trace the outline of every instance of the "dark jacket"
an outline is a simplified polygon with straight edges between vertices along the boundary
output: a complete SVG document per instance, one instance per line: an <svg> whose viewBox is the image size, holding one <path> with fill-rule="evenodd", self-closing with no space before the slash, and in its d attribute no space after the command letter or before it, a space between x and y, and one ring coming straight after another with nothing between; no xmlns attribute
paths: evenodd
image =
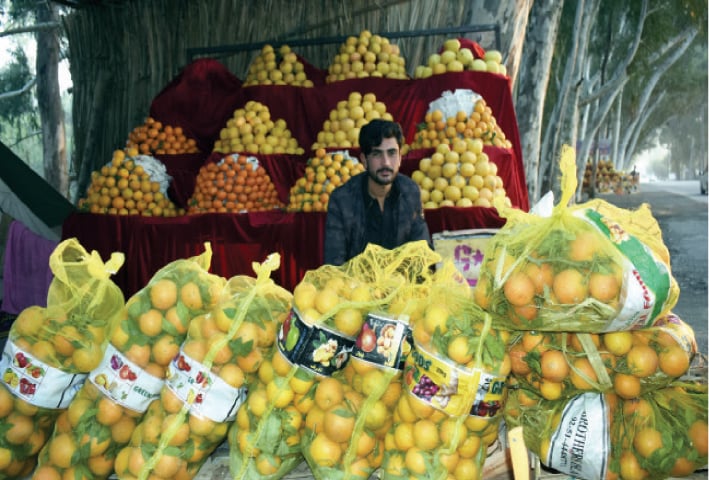
<svg viewBox="0 0 709 480"><path fill-rule="evenodd" d="M368 173L365 171L351 178L344 184L333 191L329 199L324 242L324 263L334 265L340 265L364 251L367 245L366 234L367 219L365 202L368 198L367 187ZM431 240L427 224L424 219L419 187L412 179L403 175L397 175L393 183L387 202L393 203L395 209L396 227L396 247L410 241L425 240L431 245Z"/></svg>

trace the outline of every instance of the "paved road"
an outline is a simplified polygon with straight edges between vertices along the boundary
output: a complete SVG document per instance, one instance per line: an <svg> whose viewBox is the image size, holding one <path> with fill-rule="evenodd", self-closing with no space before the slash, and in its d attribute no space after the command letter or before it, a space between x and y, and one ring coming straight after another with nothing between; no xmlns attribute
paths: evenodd
<svg viewBox="0 0 709 480"><path fill-rule="evenodd" d="M700 352L707 354L709 305L708 286L708 257L707 196L700 194L698 181L668 181L666 182L641 183L637 192L627 195L601 195L600 197L620 207L632 209L636 208L642 203L648 203L663 232L663 239L669 250L672 272L680 287L679 302L672 311L694 328Z"/></svg>

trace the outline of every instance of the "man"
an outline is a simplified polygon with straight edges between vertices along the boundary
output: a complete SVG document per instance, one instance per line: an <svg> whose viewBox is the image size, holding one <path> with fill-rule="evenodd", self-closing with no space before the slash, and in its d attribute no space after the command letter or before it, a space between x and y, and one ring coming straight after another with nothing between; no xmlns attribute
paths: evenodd
<svg viewBox="0 0 709 480"><path fill-rule="evenodd" d="M359 134L360 158L366 170L333 191L329 199L324 242L324 263L339 266L364 251L368 243L373 243L388 249L393 249L409 241L426 240L431 246L431 240L427 224L424 219L419 187L413 180L399 173L403 135L401 127L398 123L378 119L374 119L362 127Z"/></svg>

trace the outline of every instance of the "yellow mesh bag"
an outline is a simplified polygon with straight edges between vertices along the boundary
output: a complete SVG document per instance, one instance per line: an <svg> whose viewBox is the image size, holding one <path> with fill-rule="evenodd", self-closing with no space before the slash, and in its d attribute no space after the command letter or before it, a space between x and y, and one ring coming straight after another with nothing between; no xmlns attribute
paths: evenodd
<svg viewBox="0 0 709 480"><path fill-rule="evenodd" d="M350 358L343 369L316 381L314 392L314 407L307 413L301 443L303 453L315 477L319 479L367 479L381 465L385 448L385 437L391 426L395 406L402 393L402 368L411 348L411 334L410 325L421 313L421 304L425 302L436 280L442 281L443 276L435 276L431 267L440 260L440 256L431 250L425 242L412 242L390 251L373 245L343 266L350 277L365 282L373 292L391 292L387 299L374 308L364 309L359 333L352 348ZM446 272L455 272L455 284L460 284L460 276L450 265Z"/></svg>
<svg viewBox="0 0 709 480"><path fill-rule="evenodd" d="M646 204L634 212L625 211L600 200L568 206L576 188L574 151L567 147L561 156L562 198L548 218L498 205L499 213L507 219L505 226L488 242L475 293L476 302L492 314L496 325L515 330L531 330L597 332L625 330L650 326L655 319L668 312L677 302L679 289L671 272L668 253L662 241L660 228Z"/></svg>
<svg viewBox="0 0 709 480"><path fill-rule="evenodd" d="M623 400L613 395L591 392L555 401L529 398L523 388L511 391L505 411L505 419L508 427L522 426L526 446L548 467L580 479L644 478L655 479L686 477L707 463L707 384L677 381L668 387L647 393L635 400Z"/></svg>
<svg viewBox="0 0 709 480"><path fill-rule="evenodd" d="M412 291L407 295L399 296L412 283L407 279L419 279L422 285L429 268L440 258L423 242L415 242L391 251L372 245L361 255L340 267L327 265L308 272L294 290L293 308L277 334L277 348L259 370L259 380L250 385L247 401L238 412L236 422L229 431L231 473L237 479L265 478L272 479L281 478L303 461L303 447L310 451L311 441L305 434L321 428L325 410L344 399L338 399L338 393L343 393L343 381L333 376L345 366L369 312L387 313L402 315L415 304ZM320 478L339 478L349 475L361 465L352 456L351 472L347 473L340 461L345 455L344 449L339 446L338 465L328 455L316 457L312 473ZM372 442L361 441L381 458L383 444L374 449L375 437L368 437ZM389 380L382 378L383 382L377 385L379 397L386 388ZM341 418L334 413L333 420L337 421ZM363 396L348 387L354 395Z"/></svg>
<svg viewBox="0 0 709 480"><path fill-rule="evenodd" d="M116 455L127 444L151 402L155 403L164 381L166 368L178 352L192 318L203 313L218 300L216 296L224 284L224 278L207 273L211 260L211 247L207 242L203 253L195 257L177 260L166 265L153 275L148 284L129 299L118 326L114 329L100 365L93 370L64 413L58 418L53 432L39 456L38 473L49 476L72 476L78 471L95 479L106 478L113 473Z"/></svg>
<svg viewBox="0 0 709 480"><path fill-rule="evenodd" d="M569 398L585 392L612 392L624 399L632 399L649 392L663 388L687 373L697 348L693 330L676 315L668 314L660 319L654 327L631 331L609 332L601 334L547 332L526 331L517 333L508 346L512 364L512 373L517 381L531 394L549 400Z"/></svg>
<svg viewBox="0 0 709 480"><path fill-rule="evenodd" d="M467 285L437 277L433 287L423 304L422 314L413 321L413 348L406 361L403 376L404 391L397 402L382 465L382 479L414 478L418 479L481 478L488 447L496 440L507 391L506 380L509 370L509 359L504 351L509 333L492 328L492 318L475 304Z"/></svg>
<svg viewBox="0 0 709 480"><path fill-rule="evenodd" d="M123 293L109 278L123 265L124 255L115 252L105 264L96 251L88 253L75 238L60 242L51 255L49 262L54 277L49 288L46 307L31 306L22 311L13 324L0 363L3 384L0 388L0 450L5 449L11 453L9 461L0 471L0 478L27 475L36 464L38 452L45 444L55 424L67 408L89 372L99 364L112 331L125 312Z"/></svg>
<svg viewBox="0 0 709 480"><path fill-rule="evenodd" d="M227 437L228 429L245 399L247 385L254 381L263 359L274 345L277 328L290 311L292 294L275 284L269 275L280 266L280 255L272 254L262 264L254 263L253 267L256 277L241 275L229 279L218 304L208 312L192 319L185 340L176 356L169 365L165 383L160 393L160 399L152 404L137 428L142 430L142 436L134 436L116 458L116 471L120 478L148 479L156 475L162 478L193 478L210 455Z"/></svg>

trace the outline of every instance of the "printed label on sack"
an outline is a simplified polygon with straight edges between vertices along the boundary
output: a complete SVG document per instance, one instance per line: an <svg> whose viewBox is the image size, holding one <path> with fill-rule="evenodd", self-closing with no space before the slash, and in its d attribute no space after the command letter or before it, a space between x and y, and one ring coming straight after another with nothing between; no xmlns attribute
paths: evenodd
<svg viewBox="0 0 709 480"><path fill-rule="evenodd" d="M328 376L344 367L348 360L353 348L354 340L319 325L309 325L304 322L296 308L293 308L282 324L276 340L280 351L291 363L320 375Z"/></svg>
<svg viewBox="0 0 709 480"><path fill-rule="evenodd" d="M578 216L595 227L598 231L608 238L622 254L627 261L623 266L623 281L620 299L620 309L616 317L606 327L603 331L616 331L648 327L662 310L670 292L671 279L668 266L659 260L649 248L638 239L624 230L618 223L589 208L577 212Z"/></svg>
<svg viewBox="0 0 709 480"><path fill-rule="evenodd" d="M610 442L608 408L603 394L593 393L587 393L575 397L568 402L563 411L559 425L551 437L548 458L542 460L547 466L577 478L606 478Z"/></svg>
<svg viewBox="0 0 709 480"><path fill-rule="evenodd" d="M246 398L246 387L236 388L228 384L204 365L185 354L181 349L179 353L168 366L165 385L184 403L189 405L190 412L197 416L206 417L218 423L222 423L234 420L239 407L243 404Z"/></svg>
<svg viewBox="0 0 709 480"><path fill-rule="evenodd" d="M404 369L404 384L410 393L426 403L453 416L467 415L471 414L482 417L491 417L501 411L506 390L505 379L490 374L478 369L469 370L461 368L424 350L418 345L414 345L411 353L408 357Z"/></svg>
<svg viewBox="0 0 709 480"><path fill-rule="evenodd" d="M689 354L695 354L698 350L695 334L691 326L690 326L674 314L670 313L655 321L652 328L658 328L672 337L683 350Z"/></svg>
<svg viewBox="0 0 709 480"><path fill-rule="evenodd" d="M403 370L405 361L411 350L412 340L412 332L407 323L378 314L369 313L366 318L354 345L352 356L379 366Z"/></svg>
<svg viewBox="0 0 709 480"><path fill-rule="evenodd" d="M48 365L8 340L3 351L0 361L0 370L2 374L2 379L12 393L32 405L50 409L60 409L67 408L86 378L87 374L69 373L62 370Z"/></svg>
<svg viewBox="0 0 709 480"><path fill-rule="evenodd" d="M163 380L150 374L131 361L113 345L109 343L101 363L89 376L89 380L102 392L116 403L124 407L140 413L145 412L152 401L159 397L160 390L164 384Z"/></svg>

